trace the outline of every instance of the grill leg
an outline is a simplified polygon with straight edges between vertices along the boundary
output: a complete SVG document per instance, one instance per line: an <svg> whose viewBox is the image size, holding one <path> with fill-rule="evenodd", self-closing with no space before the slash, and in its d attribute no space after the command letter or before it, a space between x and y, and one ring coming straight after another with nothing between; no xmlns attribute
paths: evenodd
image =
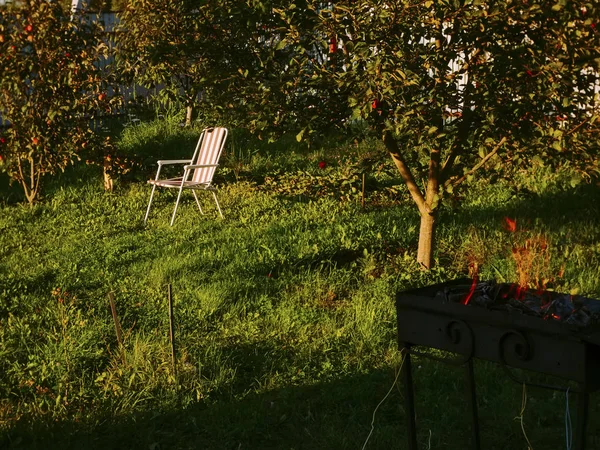
<svg viewBox="0 0 600 450"><path fill-rule="evenodd" d="M405 412L407 419L408 435L408 450L418 450L417 444L416 433L415 406L414 408L414 393L411 367L410 350L410 346L405 345L403 351L404 355L404 359L402 367L402 376L404 388L404 396Z"/></svg>
<svg viewBox="0 0 600 450"><path fill-rule="evenodd" d="M588 415L589 397L589 393L585 391L585 387L583 387L583 391L577 394L578 399L577 404L577 414L576 437L575 450L585 450L586 446L586 432Z"/></svg>
<svg viewBox="0 0 600 450"><path fill-rule="evenodd" d="M472 448L475 450L480 450L481 447L480 440L478 412L474 371L473 359L471 357L465 365L465 393L467 398L468 412L471 418L472 436Z"/></svg>

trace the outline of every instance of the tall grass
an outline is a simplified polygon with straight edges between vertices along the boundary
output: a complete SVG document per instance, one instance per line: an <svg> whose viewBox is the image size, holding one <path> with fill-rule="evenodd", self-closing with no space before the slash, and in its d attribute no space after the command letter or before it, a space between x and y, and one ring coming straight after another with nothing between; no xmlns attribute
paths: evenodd
<svg viewBox="0 0 600 450"><path fill-rule="evenodd" d="M142 223L149 191L143 180L154 172L151 161L167 156L177 158L191 153L199 129L181 129L173 119L125 129L118 142L120 149L141 161L135 176L121 181L114 193L103 193L99 172L81 166L52 181L45 201L30 209L7 203L0 208L0 444L20 448L80 447L109 448L360 448L369 431L372 411L391 385L400 360L396 349L394 296L397 291L467 275L470 263L477 261L482 278L516 281L518 276L511 248L534 236L546 236L550 257L544 274L556 289L600 297L599 194L596 186L570 183L576 179L568 167L556 174L541 166L505 179L475 183L454 208L444 209L438 235L437 268L423 273L415 263L418 215L379 144L373 141L307 149L290 140L268 145L234 130L218 179L220 201L226 218L219 219L210 198L204 198L206 216L200 216L190 197L183 202L173 228L167 225L175 201L172 193L159 192L148 226ZM461 448L468 445L468 429L464 425L459 374L426 360L419 360L415 367L421 426L420 442L433 448ZM520 425L512 420L520 411L521 389L503 378L495 365L477 364L486 449L523 448ZM532 392L527 418L534 447L546 448L562 436L564 399L554 394ZM405 431L400 392L396 390L380 409L370 448L396 448ZM173 285L176 323L177 375L171 364L166 296L166 284ZM107 298L114 291L124 346L119 347ZM368 176L366 208L360 208L362 172ZM502 228L504 216L518 220L514 234Z"/></svg>

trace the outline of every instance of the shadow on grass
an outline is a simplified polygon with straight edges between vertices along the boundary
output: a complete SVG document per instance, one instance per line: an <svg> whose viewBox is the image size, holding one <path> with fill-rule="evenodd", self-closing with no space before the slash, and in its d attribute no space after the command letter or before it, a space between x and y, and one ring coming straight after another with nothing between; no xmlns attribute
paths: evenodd
<svg viewBox="0 0 600 450"><path fill-rule="evenodd" d="M132 162L127 173L114 176L120 183L143 182L155 176L158 159L182 159L192 157L200 131L187 131L184 133L141 139L133 145L129 146L116 153ZM42 187L41 192L42 200L52 198L59 190L71 188L80 189L90 185L90 181L97 184L99 190L103 187L103 168L96 164L87 165L84 160L65 167L64 172L59 171L53 175L47 175L42 178L41 183ZM0 198L9 205L26 202L20 184L16 183L9 184L8 175L0 173ZM92 158L88 155L82 155L82 159Z"/></svg>
<svg viewBox="0 0 600 450"><path fill-rule="evenodd" d="M250 393L240 400L221 401L211 404L198 403L184 408L167 412L148 411L127 417L108 417L99 424L88 424L65 422L45 426L40 424L21 424L10 432L4 444L8 448L37 449L220 449L325 449L360 448L369 433L372 412L393 381L393 375L388 371L375 371L366 375L344 378L334 382L301 387L288 387L261 394ZM396 391L377 414L377 426L368 448L397 448L398 438L404 434L401 408Z"/></svg>
<svg viewBox="0 0 600 450"><path fill-rule="evenodd" d="M490 207L481 205L460 207L455 210L448 210L444 216L453 216L458 219L457 224L470 225L501 224L504 217L517 218L517 227L525 229L532 226L532 220L538 220L551 231L557 231L565 227L576 227L600 217L600 189L597 185L589 183L550 193L538 194L530 193L523 195L518 192L503 206L499 207L495 205Z"/></svg>
<svg viewBox="0 0 600 450"><path fill-rule="evenodd" d="M259 394L249 393L238 399L221 398L209 403L198 403L165 411L144 411L124 417L105 415L87 423L70 421L49 424L35 423L21 423L6 433L0 441L0 448L29 449L153 449L361 449L370 433L374 410L390 389L390 396L377 410L374 430L366 449L406 449L406 423L402 405L401 384L391 389L395 374L390 370L373 370L366 374L342 377L332 381L309 385L284 387ZM418 358L414 367L419 448L433 448L453 450L470 447L470 430L462 385L461 370ZM476 365L480 422L483 449L527 448L526 441L518 417L522 407L522 386L507 380L499 366L479 361ZM564 418L565 404L564 394L529 388L527 392L528 400L523 426L535 449L562 448L565 438ZM597 450L600 443L599 407L596 393L592 398L587 448ZM577 425L572 404L573 426Z"/></svg>
<svg viewBox="0 0 600 450"><path fill-rule="evenodd" d="M99 190L102 189L102 169L97 166L87 165L84 163L78 163L72 166L68 166L63 172L58 172L54 175L47 175L41 179L40 200L42 204L50 199L63 189L83 189L89 186L91 181L97 184ZM10 184L8 177L4 174L0 174L0 197L7 205L28 204L20 184L16 182Z"/></svg>
<svg viewBox="0 0 600 450"><path fill-rule="evenodd" d="M14 205L25 201L25 197L19 185L15 183L10 184L10 180L7 174L4 173L0 173L0 197L1 201L0 206L3 202L8 205Z"/></svg>

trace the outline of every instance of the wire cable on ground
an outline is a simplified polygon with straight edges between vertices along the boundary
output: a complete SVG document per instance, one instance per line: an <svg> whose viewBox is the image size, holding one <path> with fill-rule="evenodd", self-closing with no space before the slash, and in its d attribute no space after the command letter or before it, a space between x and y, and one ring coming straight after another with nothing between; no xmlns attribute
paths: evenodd
<svg viewBox="0 0 600 450"><path fill-rule="evenodd" d="M569 404L569 387L567 387L566 394L565 424L566 446L566 450L572 450L572 427L570 411Z"/></svg>
<svg viewBox="0 0 600 450"><path fill-rule="evenodd" d="M527 401L526 385L523 382L522 401L521 410L519 416L515 417L515 420L519 420L523 435L524 436L528 446L528 450L533 450L532 446L528 438L527 434L525 430L524 419L524 415L526 407Z"/></svg>
<svg viewBox="0 0 600 450"><path fill-rule="evenodd" d="M375 420L376 414L379 408L385 401L388 398L396 384L403 367L405 357L403 357L401 361L400 366L395 377L394 381L392 385L382 400L378 404L375 409L372 416L371 427L370 431L362 447L362 450L366 450L365 449L373 433L375 426Z"/></svg>

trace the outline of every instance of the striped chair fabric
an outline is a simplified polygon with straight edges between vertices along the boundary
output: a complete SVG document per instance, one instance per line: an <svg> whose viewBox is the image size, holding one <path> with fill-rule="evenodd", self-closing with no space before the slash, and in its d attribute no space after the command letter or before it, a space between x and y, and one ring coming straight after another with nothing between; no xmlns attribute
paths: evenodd
<svg viewBox="0 0 600 450"><path fill-rule="evenodd" d="M228 135L228 129L221 127L204 129L195 148L193 157L188 160L159 160L156 178L147 182L153 186L144 222L147 222L153 198L156 187L175 188L179 189L177 200L171 220L171 226L173 225L182 191L191 188L201 213L203 213L195 191L200 190L211 191L221 217L223 217L216 195L216 190L211 184L215 172ZM162 167L171 164L183 164L184 171L182 177L162 179L159 178Z"/></svg>

